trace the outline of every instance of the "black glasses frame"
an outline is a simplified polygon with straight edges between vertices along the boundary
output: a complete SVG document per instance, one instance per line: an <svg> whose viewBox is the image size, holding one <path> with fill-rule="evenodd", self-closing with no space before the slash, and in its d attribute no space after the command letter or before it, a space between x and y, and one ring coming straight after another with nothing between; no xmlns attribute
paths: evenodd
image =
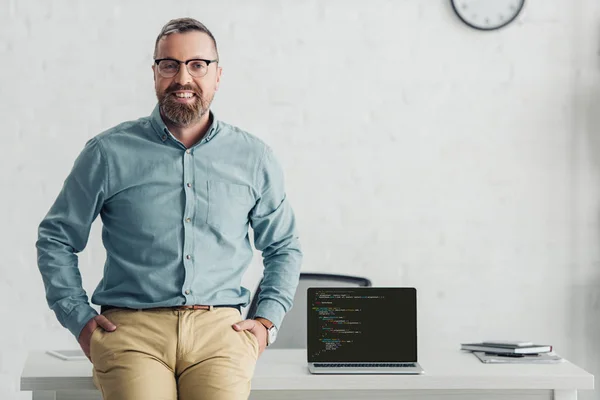
<svg viewBox="0 0 600 400"><path fill-rule="evenodd" d="M211 63L218 63L218 59L209 60L205 59L196 58L194 59L190 59L185 61L181 61L173 58L163 58L161 59L154 59L155 63L158 67L160 62L168 60L169 61L173 61L178 63L178 68L174 76L178 74L179 73L181 64L185 64L187 70L190 75L195 76L189 71L188 64L189 63L195 61L202 61L206 63L207 65L207 71ZM160 73L160 68L159 70L159 75Z"/></svg>

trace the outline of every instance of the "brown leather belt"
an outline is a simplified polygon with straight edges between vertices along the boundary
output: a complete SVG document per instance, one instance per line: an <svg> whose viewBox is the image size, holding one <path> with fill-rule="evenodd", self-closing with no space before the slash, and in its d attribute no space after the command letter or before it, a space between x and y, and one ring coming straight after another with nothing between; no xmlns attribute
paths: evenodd
<svg viewBox="0 0 600 400"><path fill-rule="evenodd" d="M137 309L124 307L120 307L107 305L101 305L101 313L113 309L120 309L140 311L146 311L163 309L174 310L209 310L212 308L219 308L226 307L235 308L241 312L241 305L213 305L215 306L207 305L189 305L171 306L141 309Z"/></svg>

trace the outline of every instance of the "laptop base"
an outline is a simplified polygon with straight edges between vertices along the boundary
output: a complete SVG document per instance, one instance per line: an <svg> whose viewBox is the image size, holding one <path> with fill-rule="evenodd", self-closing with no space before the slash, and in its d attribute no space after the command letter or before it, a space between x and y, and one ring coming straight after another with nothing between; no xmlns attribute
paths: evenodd
<svg viewBox="0 0 600 400"><path fill-rule="evenodd" d="M330 364L328 363L308 363L309 372L313 374L388 374L415 375L423 374L425 372L418 363L410 363L415 365L411 367L374 367L362 366L365 364L361 362L361 366L351 367L326 367L316 365L318 364Z"/></svg>

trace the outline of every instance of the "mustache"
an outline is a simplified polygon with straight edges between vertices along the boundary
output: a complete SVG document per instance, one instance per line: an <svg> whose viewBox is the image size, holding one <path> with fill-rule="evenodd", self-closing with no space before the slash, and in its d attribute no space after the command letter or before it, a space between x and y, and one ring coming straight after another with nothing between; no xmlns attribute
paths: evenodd
<svg viewBox="0 0 600 400"><path fill-rule="evenodd" d="M173 93L173 92L185 90L186 91L190 91L194 92L197 96L201 95L200 91L196 88L189 85L176 85L174 86L170 86L165 92L166 95Z"/></svg>

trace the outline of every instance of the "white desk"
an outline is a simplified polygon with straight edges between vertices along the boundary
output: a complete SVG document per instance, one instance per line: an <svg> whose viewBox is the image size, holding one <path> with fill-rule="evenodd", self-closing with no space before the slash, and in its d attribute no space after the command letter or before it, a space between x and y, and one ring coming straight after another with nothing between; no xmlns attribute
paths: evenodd
<svg viewBox="0 0 600 400"><path fill-rule="evenodd" d="M422 400L445 399L463 400L536 399L577 400L577 390L594 388L594 376L569 362L540 365L491 365L481 363L474 355L455 349L423 352L419 360L426 373L420 376L366 375L312 375L307 371L305 350L284 350L272 349L264 352L259 359L252 383L251 400L313 399L318 400L345 399L418 399ZM100 394L93 385L91 377L92 365L87 361L62 361L42 352L32 352L27 359L21 378L21 391L33 391L33 400L100 400Z"/></svg>

